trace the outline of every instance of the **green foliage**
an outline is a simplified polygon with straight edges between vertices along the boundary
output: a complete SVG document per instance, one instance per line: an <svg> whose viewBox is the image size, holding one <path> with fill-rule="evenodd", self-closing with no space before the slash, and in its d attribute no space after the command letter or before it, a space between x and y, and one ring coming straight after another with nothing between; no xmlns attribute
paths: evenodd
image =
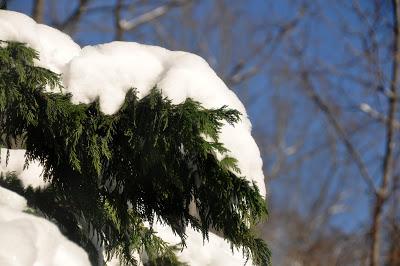
<svg viewBox="0 0 400 266"><path fill-rule="evenodd" d="M73 105L70 101L70 95L44 92L45 86L56 91L62 89L59 76L46 69L34 66L34 60L38 58L37 53L23 44L11 42L1 42L0 55L0 137L23 138L28 160L38 159L45 167L45 177L52 184L46 189L21 189L13 178L3 178L1 183L26 197L30 206L40 214L57 223L66 236L86 249L93 263L97 263L99 247L103 247L108 258L115 253L125 264L136 265L133 252L147 252L150 265L179 265L172 248L154 234L152 228L144 227L144 222L152 223L157 220L170 226L174 232L180 236L185 246L185 229L188 225L202 232L204 238L208 239L208 231L211 227L222 233L232 245L232 249L242 247L245 256L251 256L256 265L270 265L270 253L265 243L256 237L251 228L267 215L266 205L256 186L237 174L238 169L234 158L226 157L218 162L215 153L225 154L227 150L217 139L223 121L233 124L239 120L239 112L224 107L217 109L205 109L199 103L189 99L178 105L163 97L158 89L154 88L149 95L139 100L134 89L129 91L120 110L115 115L104 115L100 110L99 103ZM197 214L190 211L190 203L195 203Z"/></svg>

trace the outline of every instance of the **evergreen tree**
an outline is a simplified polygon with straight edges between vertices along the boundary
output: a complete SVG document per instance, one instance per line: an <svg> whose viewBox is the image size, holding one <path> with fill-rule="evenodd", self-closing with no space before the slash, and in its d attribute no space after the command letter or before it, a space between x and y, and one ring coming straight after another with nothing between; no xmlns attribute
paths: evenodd
<svg viewBox="0 0 400 266"><path fill-rule="evenodd" d="M7 0L0 0L0 9L7 9Z"/></svg>
<svg viewBox="0 0 400 266"><path fill-rule="evenodd" d="M7 139L21 139L27 155L27 161L39 160L44 167L44 176L50 185L44 189L23 188L13 173L2 176L0 185L17 192L26 198L29 206L34 212L55 222L67 237L85 249L94 265L101 263L103 250L107 259L116 254L125 265L136 265L133 252L146 253L149 258L149 265L179 265L174 249L156 235L152 228L144 226L145 222L151 223L158 221L167 224L181 239L185 246L185 228L189 226L201 232L206 240L210 229L218 231L231 243L232 249L242 248L244 256L250 256L256 265L270 265L270 253L265 243L254 234L253 226L267 215L266 205L255 184L237 174L236 159L226 156L221 160L217 160L216 153L226 154L227 150L217 139L223 121L234 124L241 118L239 112L225 107L217 109L205 109L198 103L188 98L183 104L173 105L170 100L163 97L158 89L154 88L149 95L139 100L134 87L129 91L120 110L115 115L106 115L101 112L98 102L74 105L70 102L71 95L59 93L62 89L59 75L33 64L39 55L32 49L21 43L1 41L0 46L0 132L2 147L9 147ZM191 203L196 206L196 214L190 208ZM52 88L52 93L45 92L45 87Z"/></svg>

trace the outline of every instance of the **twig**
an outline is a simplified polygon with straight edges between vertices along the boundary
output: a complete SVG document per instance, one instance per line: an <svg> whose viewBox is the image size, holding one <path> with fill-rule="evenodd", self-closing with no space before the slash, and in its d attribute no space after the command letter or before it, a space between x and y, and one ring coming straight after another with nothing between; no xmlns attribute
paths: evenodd
<svg viewBox="0 0 400 266"><path fill-rule="evenodd" d="M374 109L369 105L365 103L363 103L358 106L359 109L370 117L382 123L388 124L388 118L386 117L381 113ZM394 119L393 124L395 125L393 125L396 129L400 129L400 123L398 120Z"/></svg>
<svg viewBox="0 0 400 266"><path fill-rule="evenodd" d="M175 1L171 1L166 4L157 7L147 12L142 14L137 17L130 20L120 20L119 23L121 28L126 31L131 30L141 25L149 22L167 14L171 9L185 5L191 2L193 0L173 0Z"/></svg>

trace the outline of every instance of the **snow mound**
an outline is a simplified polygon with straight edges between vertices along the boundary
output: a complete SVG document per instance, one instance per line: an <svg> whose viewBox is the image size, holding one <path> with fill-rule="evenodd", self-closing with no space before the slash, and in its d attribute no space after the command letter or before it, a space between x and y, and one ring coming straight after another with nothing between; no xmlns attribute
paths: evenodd
<svg viewBox="0 0 400 266"><path fill-rule="evenodd" d="M69 36L51 27L42 24L38 24L31 18L23 14L17 12L1 10L0 13L0 40L9 41L13 41L25 43L40 53L40 59L36 65L47 68L57 73L63 73L63 68L71 59L73 57L78 55L80 51L80 46L73 41Z"/></svg>
<svg viewBox="0 0 400 266"><path fill-rule="evenodd" d="M209 241L204 241L201 233L190 228L186 229L187 238L186 241L187 247L180 252L176 252L179 261L184 262L192 266L207 266L218 265L241 266L245 265L246 261L241 251L234 250L233 254L229 243L222 238L210 232L209 235ZM180 238L172 232L170 228L159 223L156 223L153 228L161 238L172 245L176 245L181 242ZM252 265L251 259L249 259L246 265Z"/></svg>
<svg viewBox="0 0 400 266"><path fill-rule="evenodd" d="M241 174L257 184L263 196L266 192L262 167L262 162L259 149L251 135L251 124L247 116L245 108L238 98L215 73L204 59L194 54L178 51L171 51L160 47L124 42L115 42L93 46L87 46L82 49L65 34L53 28L36 23L26 15L15 12L0 10L0 40L6 40L23 42L40 52L40 59L36 64L61 74L66 92L72 93L72 102L77 103L89 103L99 98L101 109L105 114L113 114L119 109L124 100L126 92L133 87L137 89L139 98L146 96L153 87L159 88L165 96L172 100L176 104L181 103L189 97L199 102L206 108L219 108L224 105L242 112L242 121L234 126L224 125L219 139L230 150L229 155L237 159Z"/></svg>
<svg viewBox="0 0 400 266"><path fill-rule="evenodd" d="M33 215L22 212L26 207L26 200L17 194L9 190L0 187L0 265L4 266L47 265L68 266L72 265L79 266L85 266L90 264L87 254L82 249L62 235L56 225L53 224L45 219L37 217Z"/></svg>
<svg viewBox="0 0 400 266"><path fill-rule="evenodd" d="M26 199L16 193L15 193L0 186L0 206L6 206L16 211L22 211L26 208L27 204L27 203Z"/></svg>
<svg viewBox="0 0 400 266"><path fill-rule="evenodd" d="M179 261L187 264L191 266L209 266L224 265L235 266L252 265L252 261L250 257L248 261L243 257L242 250L236 250L232 251L229 243L222 238L210 232L209 235L209 239L204 241L201 233L196 231L189 227L185 230L187 235L186 242L187 247L182 250L175 251ZM170 227L164 225L157 221L152 227L157 236L161 238L172 246L176 245L180 248L181 241L180 237L173 233ZM135 254L140 266L148 262L147 254L143 253L141 254ZM117 258L113 257L107 264L109 266L119 266L120 264ZM149 223L145 225L149 228Z"/></svg>

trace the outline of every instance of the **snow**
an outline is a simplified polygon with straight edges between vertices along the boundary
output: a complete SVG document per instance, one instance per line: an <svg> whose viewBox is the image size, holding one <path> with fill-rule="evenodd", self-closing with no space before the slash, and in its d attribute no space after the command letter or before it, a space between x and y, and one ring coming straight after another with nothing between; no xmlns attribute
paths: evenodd
<svg viewBox="0 0 400 266"><path fill-rule="evenodd" d="M175 104L181 103L189 97L200 102L205 108L218 108L225 105L238 110L243 114L241 122L235 126L225 125L220 135L220 139L230 151L228 155L236 158L242 175L255 182L259 188L262 195L266 193L262 168L262 162L259 149L251 135L251 124L247 116L245 108L238 98L213 71L205 60L198 56L190 53L179 51L172 51L159 47L126 42L114 42L93 46L86 46L81 49L69 36L53 28L36 23L26 15L10 11L0 11L0 39L24 42L40 52L40 60L37 64L61 74L66 92L72 93L72 102L77 103L89 103L99 98L101 109L105 114L113 114L119 109L129 88L134 87L138 90L139 98L145 97L155 85Z"/></svg>
<svg viewBox="0 0 400 266"><path fill-rule="evenodd" d="M14 210L18 211L22 211L26 208L27 204L27 203L26 199L16 193L15 193L0 186L0 206L6 206Z"/></svg>
<svg viewBox="0 0 400 266"><path fill-rule="evenodd" d="M71 58L78 55L80 51L80 48L68 35L64 34L57 30L46 25L38 24L31 18L23 14L15 12L1 10L0 15L0 40L16 41L25 43L40 53L40 61L38 61L36 65L47 68L57 73L62 73L63 67L69 62Z"/></svg>
<svg viewBox="0 0 400 266"><path fill-rule="evenodd" d="M206 108L219 108L226 105L239 111L243 114L242 121L234 126L224 124L220 134L220 141L231 151L227 154L237 159L241 174L250 180L255 182L264 197L266 193L260 151L251 134L251 125L244 106L235 94L224 83L211 68L205 60L198 56L190 53L179 51L172 51L159 47L140 44L132 42L114 42L92 46L81 47L77 44L66 34L45 25L38 24L26 15L15 12L0 10L0 40L17 41L25 43L39 52L40 58L35 64L61 74L65 92L72 93L72 103L89 103L99 99L102 112L109 115L117 112L123 102L126 92L133 87L137 89L139 98L146 96L155 85L167 97L175 104L182 103L189 97L199 102ZM188 230L188 248L178 255L184 260L191 261L191 265L236 265L238 261L244 262L241 254L232 256L229 246L223 239L211 234L210 239L206 249L202 248L203 241L199 233ZM1 172L15 171L25 186L45 186L41 176L42 168L38 162L31 162L26 170L23 166L25 161L23 150L12 150L9 163L5 165L5 149L1 149ZM169 237L165 230L160 229L160 234ZM28 223L23 226L21 230L28 228ZM19 212L18 215L28 215ZM33 221L30 226L35 226Z"/></svg>
<svg viewBox="0 0 400 266"><path fill-rule="evenodd" d="M20 149L18 150L15 149L9 150L9 157L7 162L7 149L1 148L0 151L0 173L14 172L17 176L22 182L24 189L31 185L34 189L39 187L43 188L48 185L43 179L43 168L38 161L33 161L24 167L25 163L25 150Z"/></svg>
<svg viewBox="0 0 400 266"><path fill-rule="evenodd" d="M179 261L186 263L191 266L209 266L224 265L235 266L252 265L252 261L250 257L248 261L243 257L242 250L235 249L232 253L230 244L220 237L210 232L209 235L209 239L203 241L203 237L201 233L190 228L186 228L187 239L186 237L186 248L175 252ZM181 238L172 232L171 228L157 221L152 227L156 234L171 245L175 245L179 248L181 245ZM135 254L135 257L139 263L139 265L142 265L148 261L146 254ZM119 262L117 258L113 257L107 264L109 266L120 266ZM150 227L147 223L146 227Z"/></svg>
<svg viewBox="0 0 400 266"><path fill-rule="evenodd" d="M69 240L62 235L57 226L46 220L27 213L22 212L26 207L26 200L17 194L0 186L0 265L5 266L26 266L30 265L39 266L71 266L69 265L83 266L90 265L89 259L85 251Z"/></svg>
<svg viewBox="0 0 400 266"><path fill-rule="evenodd" d="M242 251L234 250L233 254L229 243L222 238L210 232L209 235L209 240L203 241L203 237L201 233L191 228L187 228L186 231L187 237L186 241L187 247L180 252L176 253L179 260L193 266L229 265L234 266L245 265L246 260L243 256ZM152 227L157 233L158 236L172 245L180 244L181 240L177 235L174 235L170 228L159 223L157 223ZM250 258L246 265L253 265Z"/></svg>
<svg viewBox="0 0 400 266"><path fill-rule="evenodd" d="M243 121L234 126L228 125L224 126L220 135L220 139L230 151L229 155L238 159L238 165L243 175L255 181L260 189L262 195L265 195L264 176L262 170L262 162L258 147L251 135L251 125L243 105L234 93L230 90L201 57L185 52L170 51L160 47L144 45L136 43L118 42L113 42L106 44L84 47L79 56L73 58L65 69L63 80L68 92L72 93L72 102L77 103L89 103L99 97L101 109L105 114L112 114L118 111L124 100L127 90L133 86L137 89L139 98L145 97L155 85L162 90L163 94L177 104L184 102L189 97L200 102L205 108L219 108L225 105L240 111L243 115Z"/></svg>

